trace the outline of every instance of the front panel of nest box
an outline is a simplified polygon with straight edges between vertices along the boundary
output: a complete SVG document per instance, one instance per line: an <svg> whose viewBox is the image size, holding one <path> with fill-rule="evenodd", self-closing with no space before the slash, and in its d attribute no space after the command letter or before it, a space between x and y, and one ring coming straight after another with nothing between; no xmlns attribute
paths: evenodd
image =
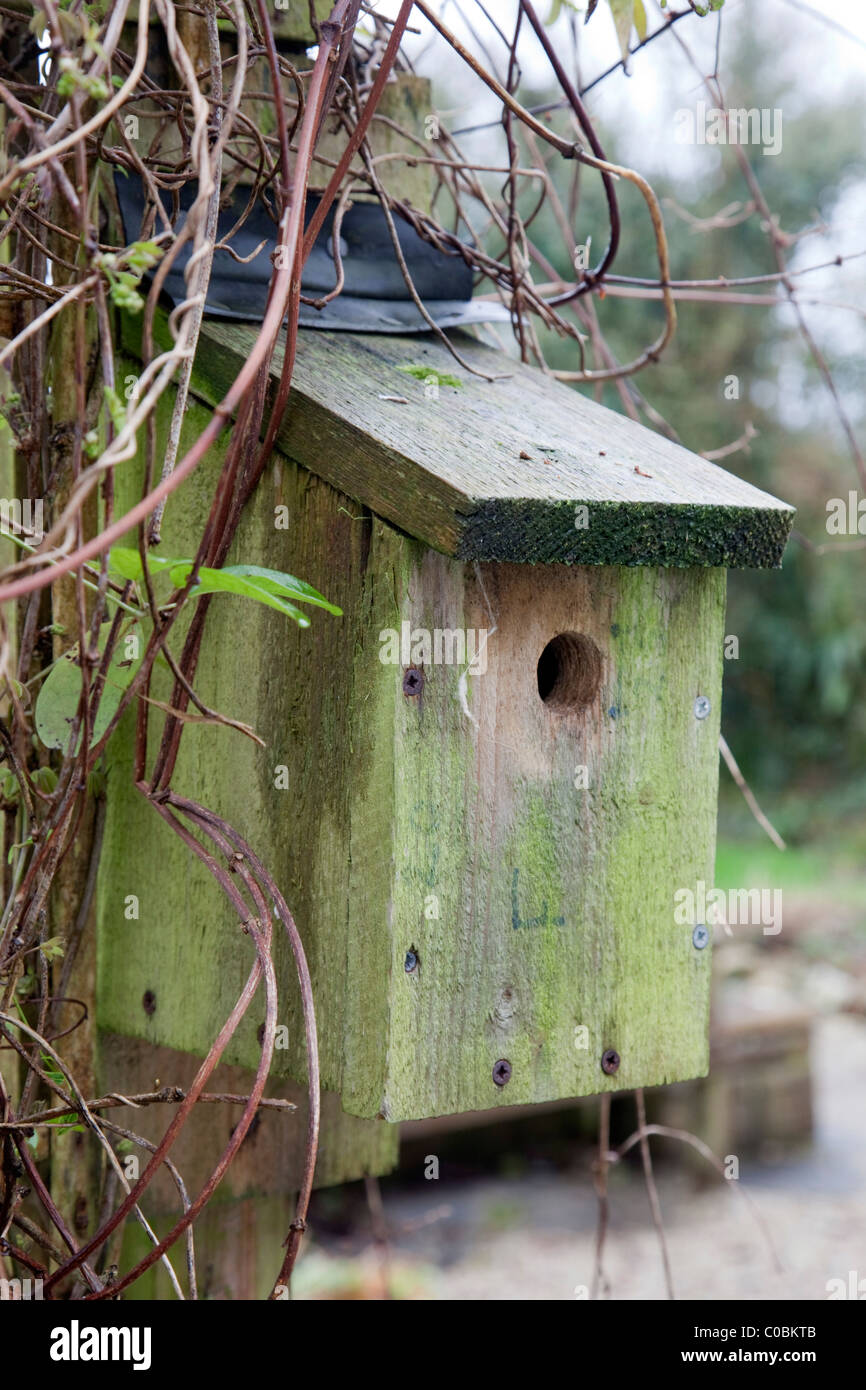
<svg viewBox="0 0 866 1390"><path fill-rule="evenodd" d="M417 559L373 622L363 645L366 729L378 755L361 760L355 782L342 1100L351 1112L400 1120L663 1084L706 1074L708 1063L710 933L698 929L702 886L713 882L725 580L724 570L460 564L419 546Z"/></svg>

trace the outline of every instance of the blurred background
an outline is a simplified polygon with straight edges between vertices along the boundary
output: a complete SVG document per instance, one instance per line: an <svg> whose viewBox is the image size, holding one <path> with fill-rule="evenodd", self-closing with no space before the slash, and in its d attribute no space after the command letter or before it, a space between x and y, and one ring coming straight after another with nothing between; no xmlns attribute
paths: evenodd
<svg viewBox="0 0 866 1390"><path fill-rule="evenodd" d="M782 112L782 148L777 156L747 150L794 272L848 258L797 279L801 309L815 352L777 282L741 288L724 304L708 292L678 301L679 333L660 361L633 380L641 405L695 452L726 451L722 465L798 507L795 530L781 572L731 572L726 632L738 638L738 655L726 660L722 731L758 802L787 846L781 851L758 824L724 765L721 770L716 886L783 890L783 929L773 936L756 927L717 928L711 1078L646 1094L649 1121L692 1132L720 1158L726 1177L689 1142L658 1136L652 1144L674 1289L680 1299L848 1298L866 1271L866 710L866 551L827 532L828 501L862 493L851 439L863 441L866 247L866 166L862 93L866 62L866 9L859 0L727 0L719 14L691 15L596 85L584 97L610 160L640 169L663 201L675 280L768 276L776 270L765 226L730 148L676 142L676 112L710 100L700 78L718 68L727 105ZM317 1192L313 1200L310 1241L296 1271L295 1297L312 1298L552 1299L585 1297L592 1285L598 1210L593 1186L599 1102L590 1101L405 1125L400 1171L390 1179ZM610 1213L600 1294L623 1299L667 1296L659 1247L637 1147L609 1170ZM439 118L474 158L503 159L504 139L495 98L455 80L462 70L421 20L408 48L418 70L432 78ZM584 6L553 3L548 14L564 62L574 62L582 89L618 61L619 49L611 11L603 3L584 28ZM657 301L612 291L596 308L605 337L621 362L651 341L661 317ZM651 227L638 193L626 188L618 274L656 277ZM503 67L508 55L482 10L443 3L437 8L470 48ZM608 228L601 184L583 170L574 239L603 248ZM529 39L520 48L523 104L541 106L552 93L540 47ZM533 227L534 240L565 280L572 276L548 199ZM634 1097L614 1100L610 1140L620 1143L636 1126ZM547 362L571 371L580 367L575 343L544 338ZM498 2L491 13L508 34L513 26L513 5ZM650 32L662 20L659 7L647 2ZM600 398L617 410L622 402L610 389Z"/></svg>

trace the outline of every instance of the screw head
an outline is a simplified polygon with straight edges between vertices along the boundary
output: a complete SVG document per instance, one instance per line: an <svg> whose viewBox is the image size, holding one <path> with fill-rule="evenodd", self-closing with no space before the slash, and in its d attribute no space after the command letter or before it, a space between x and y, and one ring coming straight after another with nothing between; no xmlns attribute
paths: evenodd
<svg viewBox="0 0 866 1390"><path fill-rule="evenodd" d="M492 1072L492 1076L495 1084L500 1087L505 1086L511 1078L512 1072L512 1067L510 1062L505 1059L499 1059L494 1065Z"/></svg>
<svg viewBox="0 0 866 1390"><path fill-rule="evenodd" d="M694 928L692 935L692 939L694 947L699 950L703 950L709 943L709 932L706 926L702 924L697 924Z"/></svg>
<svg viewBox="0 0 866 1390"><path fill-rule="evenodd" d="M146 1014L150 1017L156 1012L156 997L154 992L150 990L146 990L142 997L142 1006Z"/></svg>
<svg viewBox="0 0 866 1390"><path fill-rule="evenodd" d="M603 1053L601 1061L601 1067L605 1074L610 1075L615 1075L620 1067L621 1059L619 1054L614 1049L608 1049Z"/></svg>
<svg viewBox="0 0 866 1390"><path fill-rule="evenodd" d="M418 958L416 953L412 950L408 950L405 955L404 968L405 972L408 973L414 972L417 968L418 964Z"/></svg>
<svg viewBox="0 0 866 1390"><path fill-rule="evenodd" d="M414 697L420 695L424 684L424 676L422 671L416 667L410 666L404 673L402 683L402 689L405 696L410 697Z"/></svg>
<svg viewBox="0 0 866 1390"><path fill-rule="evenodd" d="M696 698L694 702L694 715L696 719L703 720L707 718L711 710L711 703L708 697L701 695Z"/></svg>

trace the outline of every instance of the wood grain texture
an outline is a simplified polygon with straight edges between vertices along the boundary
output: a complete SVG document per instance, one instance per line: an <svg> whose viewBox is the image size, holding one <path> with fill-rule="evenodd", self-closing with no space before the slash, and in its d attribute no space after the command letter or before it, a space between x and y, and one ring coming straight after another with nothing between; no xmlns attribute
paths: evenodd
<svg viewBox="0 0 866 1390"><path fill-rule="evenodd" d="M364 756L354 778L348 989L343 1097L346 1108L395 1120L659 1084L706 1072L711 952L694 950L691 927L674 922L674 892L713 879L724 574L718 570L480 567L492 620L472 570L425 550L404 554L401 616L416 629L491 627L487 671L468 680L470 720L461 709L459 667L429 667L420 696L402 696L400 669L388 682L369 637L362 645L357 679L369 692L368 740L381 757ZM536 664L547 643L561 633L580 633L595 641L602 657L601 685L591 704L579 712L553 712L539 697ZM621 1055L620 1072L608 1078L600 1067L607 1048ZM511 1063L511 1080L499 1089L491 1073L501 1058ZM696 696L710 699L710 717L695 719ZM589 787L574 786L583 766ZM419 964L407 973L407 951Z"/></svg>
<svg viewBox="0 0 866 1390"><path fill-rule="evenodd" d="M283 1259L287 1202L279 1196L246 1195L227 1201L210 1201L195 1221L195 1248L199 1299L231 1302L267 1299ZM162 1262L158 1261L122 1294L126 1301L173 1302L176 1296ZM127 1271L148 1253L152 1246L142 1228L133 1220L124 1225L119 1267ZM186 1288L184 1243L182 1237L169 1255L182 1287ZM176 1220L176 1206L169 1216L158 1213L160 1235Z"/></svg>
<svg viewBox="0 0 866 1390"><path fill-rule="evenodd" d="M377 174L390 194L426 212L430 211L437 182L432 164L418 162L417 157L435 155L437 149L425 136L425 120L434 110L430 80L413 73L399 72L386 84L371 123L368 138L371 151L377 161ZM346 145L346 132L339 124L326 122L316 145L316 157L312 162L308 186L312 190L324 189L332 177L334 165L342 156ZM359 179L353 190L352 199L357 202L374 196L363 179ZM353 173L366 172L362 156L356 154L351 166ZM402 131L408 132L413 139L407 140Z"/></svg>
<svg viewBox="0 0 866 1390"><path fill-rule="evenodd" d="M270 16L271 26L276 37L295 47L302 48L315 42L315 34L310 19L311 10L319 22L327 19L333 7L331 0L281 0L279 8L271 7ZM128 11L128 22L138 25L138 0L131 0ZM218 22L221 31L232 31L235 26L220 16ZM158 17L151 11L150 22L155 28L159 23Z"/></svg>
<svg viewBox="0 0 866 1390"><path fill-rule="evenodd" d="M274 611L223 596L213 602L196 686L213 707L249 722L266 741L265 750L227 728L189 725L185 730L174 786L228 817L274 873L299 925L313 974L324 1087L338 1091L342 1064L342 1019L347 921L350 731L351 637L342 621L315 609L311 628L303 631ZM129 715L107 750L108 813L98 889L98 1019L105 1030L201 1056L208 1050L252 965L251 945L212 879L131 785L134 719ZM353 612L363 589L369 523L354 521L353 504L323 483L275 456L242 526L232 558L294 572ZM396 1158L396 1133L380 1123L340 1130L324 1112L320 1170L331 1183L391 1169ZM224 450L219 445L166 510L161 555L191 556L201 531ZM292 956L279 934L276 940L280 996L278 1045L273 1074L305 1078L302 1017ZM256 999L224 1061L255 1066L264 1005ZM118 472L118 506L127 505L140 491L140 458ZM182 437L184 446L202 430L208 412L194 401L188 408ZM157 414L158 448L164 448L172 402L165 396ZM166 670L157 670L152 694L170 701L172 686ZM275 529L276 506L288 506L292 531ZM157 742L163 715L151 712L151 754ZM138 919L127 920L124 905L130 894L138 899ZM276 787L276 768L288 769L288 787ZM144 991L150 991L156 1007L150 1015L143 1007ZM136 364L120 362L121 380ZM171 639L175 655L183 643L180 633Z"/></svg>
<svg viewBox="0 0 866 1390"><path fill-rule="evenodd" d="M778 567L794 516L793 509L730 473L541 373L458 333L460 351L476 369L502 379L486 381L463 370L440 343L429 336L399 337L301 331L291 399L277 437L280 449L304 467L431 547L464 560L620 565ZM214 405L221 398L253 343L255 330L244 325L205 324L192 384L202 400ZM459 387L413 377L406 367L430 377L457 377ZM273 373L281 368L281 351L276 352ZM406 405L382 397L405 397Z"/></svg>
<svg viewBox="0 0 866 1390"><path fill-rule="evenodd" d="M306 1090L285 1078L267 1085L266 1095L292 1101L298 1108L292 1113L262 1108L214 1196L218 1206L252 1195L282 1198L278 1241L284 1239L294 1211L291 1199L300 1185L304 1162L307 1116ZM314 1182L318 1188L389 1171L397 1163L398 1129L344 1114L338 1096L328 1091L322 1096L322 1145ZM116 1034L102 1033L100 1037L101 1070L100 1093L133 1094L153 1090L155 1077L161 1086L190 1087L200 1061L189 1054ZM192 1198L208 1179L243 1110L239 1105L209 1104L196 1106L171 1152ZM177 1106L153 1104L134 1111L119 1109L106 1112L110 1118L154 1142L160 1141ZM163 1216L180 1211L177 1190L168 1172L163 1167L148 1187L147 1208ZM255 1075L245 1068L219 1065L205 1089L212 1093L250 1094Z"/></svg>

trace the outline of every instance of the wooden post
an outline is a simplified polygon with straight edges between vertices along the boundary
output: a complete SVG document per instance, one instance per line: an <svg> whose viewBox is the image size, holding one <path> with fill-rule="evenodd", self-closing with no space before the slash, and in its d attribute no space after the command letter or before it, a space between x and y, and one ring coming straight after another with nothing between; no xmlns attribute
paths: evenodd
<svg viewBox="0 0 866 1390"><path fill-rule="evenodd" d="M235 614L246 634L243 645L248 663L237 688L220 694L244 704L252 683L264 677L260 642L275 639L270 680L274 691L284 689L286 671L279 654L285 644L297 644L291 698L297 710L293 725L270 731L267 767L250 760L237 735L190 741L193 765L202 757L212 766L200 784L203 802L213 805L232 785L227 812L275 867L286 895L300 919L309 914L310 899L344 926L349 867L345 859L346 789L339 786L347 724L336 698L322 702L309 660L326 669L339 660L340 631L324 622L306 644L284 625L274 634L246 624L256 615ZM138 991L133 1009L117 1014L111 1007L117 961L105 952L110 933L119 926L118 946L150 951L158 938L179 969L186 969L176 953L201 904L210 901L211 886L190 875L189 857L130 787L132 719L108 751L111 803L99 887L102 994L98 1018L117 1030L104 1036L100 1088L127 1091L152 1070L153 1041L172 1039L175 1051L162 1050L165 1080L181 1085L226 988L243 966L244 951L225 962L212 1002L199 986L211 968L198 958L180 996L173 998L161 984ZM300 1182L305 1118L268 1116L278 1136L253 1170L247 1165L241 1185L223 1184L219 1217L206 1216L197 1228L215 1284L240 1297L259 1296L279 1265L291 1194ZM382 180L421 207L429 206L433 182L430 165L416 165L394 121L421 136L429 104L429 83L408 73L389 85L369 136L374 155L385 155ZM324 1186L390 1170L397 1162L398 1130L383 1123L346 1116L333 1089L324 1095L316 1183ZM273 503L264 487L238 543L248 558L275 547L274 512L285 490L311 497L309 482L291 478L292 466L275 455ZM161 553L194 553L204 519L206 470L168 513ZM321 520L342 522L346 571L335 587L323 572L322 585L357 591L363 576L366 536L345 516L353 504L321 486ZM292 0L277 12L274 28L282 50L293 57L314 41L308 0ZM324 835L333 834L332 862L322 860L320 882L305 884L302 894L285 865L314 832ZM144 101L133 108L136 142L145 150L163 125L163 158L177 157L171 115ZM180 1153L203 1182L208 1158L217 1156L216 1131L212 1123L193 1123ZM332 796L321 796L307 758L324 720L329 720L333 745ZM219 1234L227 1214L226 1196L234 1203L230 1222L257 1233L255 1265L238 1262ZM298 1042L303 1036L298 1003L290 984L278 1044L288 1037L296 1076L302 1072ZM324 185L343 146L339 137L324 131L311 186ZM264 136L276 130L272 104L266 100L245 97L241 110ZM182 15L185 42L200 70L207 63L202 20ZM160 29L155 28L147 66L155 80L172 69ZM128 471L118 476L118 506L132 501L141 479ZM203 427L208 414L197 402L190 402L184 440ZM337 954L329 949L329 963L318 971L332 975L335 994L342 989ZM255 1065L257 1017L243 1051L232 1055ZM251 1071L236 1067L233 1090L246 1093L252 1085ZM160 1265L138 1289L159 1289L167 1276ZM143 1133L155 1133L165 1118L155 1112L142 1120ZM118 362L118 380L140 373L138 361ZM320 1046L340 1054L339 1037L329 1031L320 1035ZM329 568L330 558L322 551L309 560L310 572ZM172 403L164 397L158 427L163 441ZM292 768L288 791L277 787L277 767ZM132 855L129 836L136 840L143 811L144 839ZM268 90L268 74L260 62L256 82ZM332 5L317 0L317 17L326 18ZM237 41L229 31L222 38L224 54ZM296 100L295 88L287 77L283 96ZM301 1104L303 1090L285 1081ZM305 573L306 557L298 559L298 573ZM179 904L193 884L193 899ZM135 1247L140 1230L127 1235ZM155 691L170 697L157 680ZM213 901L214 920L222 906Z"/></svg>

